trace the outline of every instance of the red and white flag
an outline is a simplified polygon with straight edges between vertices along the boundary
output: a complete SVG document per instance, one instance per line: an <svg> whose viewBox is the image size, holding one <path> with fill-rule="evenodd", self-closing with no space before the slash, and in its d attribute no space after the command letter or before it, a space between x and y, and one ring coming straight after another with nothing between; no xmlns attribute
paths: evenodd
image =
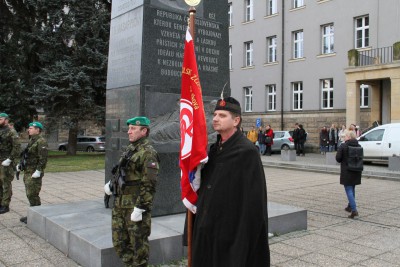
<svg viewBox="0 0 400 267"><path fill-rule="evenodd" d="M202 92L198 72L193 40L188 27L186 33L182 71L180 110L180 131L181 135L180 156L181 180L181 198L185 206L194 213L196 212L197 193L196 192L200 186L200 175L201 165L208 161L207 150L207 141L208 141L205 115L202 97Z"/></svg>

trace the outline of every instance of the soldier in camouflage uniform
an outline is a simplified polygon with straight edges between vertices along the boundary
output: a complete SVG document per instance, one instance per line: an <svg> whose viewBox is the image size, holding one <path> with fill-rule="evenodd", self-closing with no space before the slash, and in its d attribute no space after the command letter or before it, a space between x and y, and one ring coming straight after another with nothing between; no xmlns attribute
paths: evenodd
<svg viewBox="0 0 400 267"><path fill-rule="evenodd" d="M10 130L8 124L9 120L9 116L5 113L0 113L0 160L1 164L0 169L0 215L9 211L9 205L11 200L12 194L12 182L14 178L14 174L13 167L15 166L20 154L20 142L18 136L15 131Z"/></svg>
<svg viewBox="0 0 400 267"><path fill-rule="evenodd" d="M136 117L126 121L129 128L128 132L130 144L122 155L117 172L112 181L107 183L104 188L107 195L111 195L112 187L115 195L114 207L112 211L112 239L115 250L126 266L147 266L149 255L149 243L148 238L151 231L151 213L156 187L157 177L159 169L159 161L158 154L150 144L148 139L150 119L144 117ZM123 189L115 182L115 178L121 174L120 170L122 167L125 171L125 188ZM127 162L123 165L121 162Z"/></svg>
<svg viewBox="0 0 400 267"><path fill-rule="evenodd" d="M24 171L24 176L23 180L25 185L26 195L28 199L31 206L37 206L41 205L39 194L42 184L42 179L44 175L44 170L46 166L47 162L48 150L48 145L46 141L41 134L43 127L40 122L33 122L29 124L28 131L30 138L27 148L22 152L27 154L26 161ZM19 220L24 223L27 223L27 217L23 217ZM20 171L21 166L17 164L17 171Z"/></svg>

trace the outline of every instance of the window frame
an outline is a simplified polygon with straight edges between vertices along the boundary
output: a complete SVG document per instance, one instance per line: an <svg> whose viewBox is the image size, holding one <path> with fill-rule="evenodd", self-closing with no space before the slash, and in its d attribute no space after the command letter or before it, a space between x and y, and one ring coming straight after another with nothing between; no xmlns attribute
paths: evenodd
<svg viewBox="0 0 400 267"><path fill-rule="evenodd" d="M252 112L253 103L252 99L253 93L252 86L246 86L248 87L243 87L244 93L245 110L243 111L248 112Z"/></svg>
<svg viewBox="0 0 400 267"><path fill-rule="evenodd" d="M331 24L326 24L321 26L321 54L329 54L334 53L334 23L329 23ZM329 26L331 30L327 33L326 34L325 28L326 30ZM326 46L326 50L325 48Z"/></svg>
<svg viewBox="0 0 400 267"><path fill-rule="evenodd" d="M233 6L231 1L229 4L228 2L228 14L229 22L229 26L233 26Z"/></svg>
<svg viewBox="0 0 400 267"><path fill-rule="evenodd" d="M300 82L292 82L292 107L294 111L298 111L303 110L303 82L299 81Z"/></svg>
<svg viewBox="0 0 400 267"><path fill-rule="evenodd" d="M244 0L245 2L245 22L248 22L254 20L254 5L253 0Z"/></svg>
<svg viewBox="0 0 400 267"><path fill-rule="evenodd" d="M369 108L370 100L370 98L369 85L363 84L361 84L360 87L360 108ZM366 101L367 103L367 104L365 103Z"/></svg>
<svg viewBox="0 0 400 267"><path fill-rule="evenodd" d="M304 32L303 30L293 31L293 58L296 59L304 58Z"/></svg>
<svg viewBox="0 0 400 267"><path fill-rule="evenodd" d="M267 111L276 111L276 85L274 84L268 84L270 85L266 85L267 101Z"/></svg>
<svg viewBox="0 0 400 267"><path fill-rule="evenodd" d="M304 6L304 0L293 0L293 9L298 8Z"/></svg>
<svg viewBox="0 0 400 267"><path fill-rule="evenodd" d="M364 15L366 16L361 16L354 19L354 26L355 31L354 38L355 42L354 45L356 49L368 47L370 42L369 37L369 15ZM362 26L358 26L358 21L361 21ZM368 21L368 25L366 25L366 18ZM361 33L361 35L359 39L358 34ZM361 41L360 46L359 45L359 40Z"/></svg>
<svg viewBox="0 0 400 267"><path fill-rule="evenodd" d="M267 63L272 63L277 62L277 36L275 35L273 36L271 36L267 37Z"/></svg>
<svg viewBox="0 0 400 267"><path fill-rule="evenodd" d="M249 67L254 66L253 57L253 41L249 41L244 43L245 61L245 67Z"/></svg>
<svg viewBox="0 0 400 267"><path fill-rule="evenodd" d="M277 0L267 0L267 16L269 16L274 15L278 13L277 8Z"/></svg>
<svg viewBox="0 0 400 267"><path fill-rule="evenodd" d="M320 80L321 88L321 109L333 109L334 99L334 82L332 78L327 78L329 79L322 79ZM329 86L330 87L325 87L325 86L328 82Z"/></svg>
<svg viewBox="0 0 400 267"><path fill-rule="evenodd" d="M232 70L233 68L233 62L232 64L233 58L233 52L232 54L233 50L232 45L230 45L229 48L229 64L228 62L229 66L229 69Z"/></svg>

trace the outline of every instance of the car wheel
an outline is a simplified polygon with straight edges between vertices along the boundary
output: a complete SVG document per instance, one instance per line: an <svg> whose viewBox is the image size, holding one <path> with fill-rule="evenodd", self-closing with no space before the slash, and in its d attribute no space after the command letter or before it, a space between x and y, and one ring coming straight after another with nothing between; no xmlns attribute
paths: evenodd
<svg viewBox="0 0 400 267"><path fill-rule="evenodd" d="M60 146L58 150L61 151L66 151L66 147L64 146Z"/></svg>
<svg viewBox="0 0 400 267"><path fill-rule="evenodd" d="M290 148L288 145L284 144L283 146L282 144L281 150L289 150Z"/></svg>
<svg viewBox="0 0 400 267"><path fill-rule="evenodd" d="M90 147L87 147L86 151L89 152L94 152L95 151L93 147L89 146Z"/></svg>

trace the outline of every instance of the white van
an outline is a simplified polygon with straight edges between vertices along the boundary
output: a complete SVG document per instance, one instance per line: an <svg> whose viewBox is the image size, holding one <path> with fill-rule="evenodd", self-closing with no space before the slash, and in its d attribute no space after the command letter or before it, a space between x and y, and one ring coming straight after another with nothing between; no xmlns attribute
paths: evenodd
<svg viewBox="0 0 400 267"><path fill-rule="evenodd" d="M394 123L390 124L387 124L376 127L361 135L358 139L360 144L364 149L364 161L383 161L387 162L389 157L394 155L400 156L400 123Z"/></svg>

